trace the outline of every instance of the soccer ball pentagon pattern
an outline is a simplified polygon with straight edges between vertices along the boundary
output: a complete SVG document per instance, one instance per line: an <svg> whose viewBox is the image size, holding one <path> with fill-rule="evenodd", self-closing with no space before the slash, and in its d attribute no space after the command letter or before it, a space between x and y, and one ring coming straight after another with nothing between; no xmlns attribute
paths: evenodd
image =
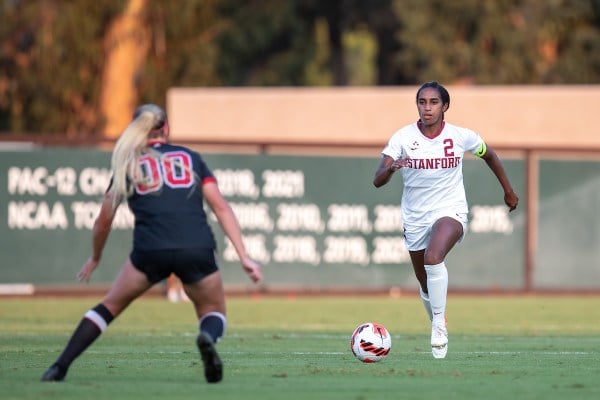
<svg viewBox="0 0 600 400"><path fill-rule="evenodd" d="M391 338L389 333L383 325L373 322L368 322L359 325L353 332L350 343L352 352L358 360L367 363L372 363L380 361L386 357L389 353L391 348Z"/></svg>

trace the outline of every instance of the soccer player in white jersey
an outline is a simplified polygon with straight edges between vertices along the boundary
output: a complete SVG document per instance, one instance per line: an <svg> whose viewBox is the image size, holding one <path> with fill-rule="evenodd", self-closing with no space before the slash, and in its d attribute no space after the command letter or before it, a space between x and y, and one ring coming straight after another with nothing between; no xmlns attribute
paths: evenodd
<svg viewBox="0 0 600 400"><path fill-rule="evenodd" d="M419 120L395 132L382 152L382 159L375 173L373 183L377 188L385 185L396 171L401 170L404 188L401 203L401 208L404 226L405 242L410 255L416 277L420 285L420 294L432 324L431 343L432 353L435 358L445 358L448 346L448 338L445 313L448 282L448 273L444 260L449 251L464 238L467 226L468 206L464 189L462 167L464 153L469 152L483 159L496 176L504 192L504 201L511 211L517 207L519 200L496 153L472 130L452 125L444 121L444 113L449 109L450 99L448 91L437 82L427 82L418 89L416 97Z"/></svg>

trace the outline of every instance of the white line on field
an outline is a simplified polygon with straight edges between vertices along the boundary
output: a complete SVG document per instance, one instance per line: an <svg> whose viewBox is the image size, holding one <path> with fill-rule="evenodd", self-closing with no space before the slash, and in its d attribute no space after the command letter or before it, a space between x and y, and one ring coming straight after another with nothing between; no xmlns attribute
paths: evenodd
<svg viewBox="0 0 600 400"><path fill-rule="evenodd" d="M600 352L570 351L510 351L498 352L494 351L486 352L466 352L456 351L451 354L470 355L492 355L496 356L533 355L547 356L554 355L559 355L572 356L570 355L587 356L598 355ZM351 351L327 352L312 352L308 351L304 352L300 351L289 352L279 351L218 351L223 355L247 355L247 356L259 354L266 355L280 355L284 354L309 356L314 355L344 355L351 354ZM187 351L161 351L139 352L145 354L186 354L194 351L189 350ZM99 350L88 350L87 353L96 354L125 354L121 351ZM429 351L408 352L404 351L402 352L394 352L400 354L430 354Z"/></svg>

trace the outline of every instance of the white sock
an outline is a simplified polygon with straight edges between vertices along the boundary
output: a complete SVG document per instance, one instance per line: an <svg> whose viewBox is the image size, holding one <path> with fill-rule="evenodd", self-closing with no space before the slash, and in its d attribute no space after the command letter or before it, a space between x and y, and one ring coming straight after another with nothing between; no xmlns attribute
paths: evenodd
<svg viewBox="0 0 600 400"><path fill-rule="evenodd" d="M425 265L425 269L427 274L427 282L428 292L432 313L432 324L445 324L445 313L447 293L448 283L448 273L444 262L434 265Z"/></svg>
<svg viewBox="0 0 600 400"><path fill-rule="evenodd" d="M430 321L432 321L433 316L429 297L423 290L419 285L420 296L424 307L428 315Z"/></svg>

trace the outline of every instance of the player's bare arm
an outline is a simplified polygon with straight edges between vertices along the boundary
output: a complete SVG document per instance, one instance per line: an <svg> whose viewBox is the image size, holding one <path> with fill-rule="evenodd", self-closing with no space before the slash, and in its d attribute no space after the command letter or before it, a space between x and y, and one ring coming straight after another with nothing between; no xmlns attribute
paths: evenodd
<svg viewBox="0 0 600 400"><path fill-rule="evenodd" d="M85 282L89 282L91 275L100 262L101 256L112 227L112 222L116 213L116 207L113 198L113 193L110 191L105 194L98 217L96 218L93 229L92 254L84 264L77 275L77 280Z"/></svg>
<svg viewBox="0 0 600 400"><path fill-rule="evenodd" d="M519 199L511 185L501 162L495 151L488 146L485 154L481 157L496 176L504 191L504 202L509 207L509 211L514 211L517 207Z"/></svg>
<svg viewBox="0 0 600 400"><path fill-rule="evenodd" d="M396 160L389 156L384 155L379 166L376 171L373 183L375 187L380 187L386 184L390 179L394 172L406 165L408 158L400 158Z"/></svg>
<svg viewBox="0 0 600 400"><path fill-rule="evenodd" d="M229 204L222 195L216 183L212 182L208 182L203 185L203 194L208 204L215 214L219 223L227 237L229 238L237 253L243 269L254 283L259 283L262 279L262 273L261 266L249 257L247 253L242 239L241 230L238 221Z"/></svg>

